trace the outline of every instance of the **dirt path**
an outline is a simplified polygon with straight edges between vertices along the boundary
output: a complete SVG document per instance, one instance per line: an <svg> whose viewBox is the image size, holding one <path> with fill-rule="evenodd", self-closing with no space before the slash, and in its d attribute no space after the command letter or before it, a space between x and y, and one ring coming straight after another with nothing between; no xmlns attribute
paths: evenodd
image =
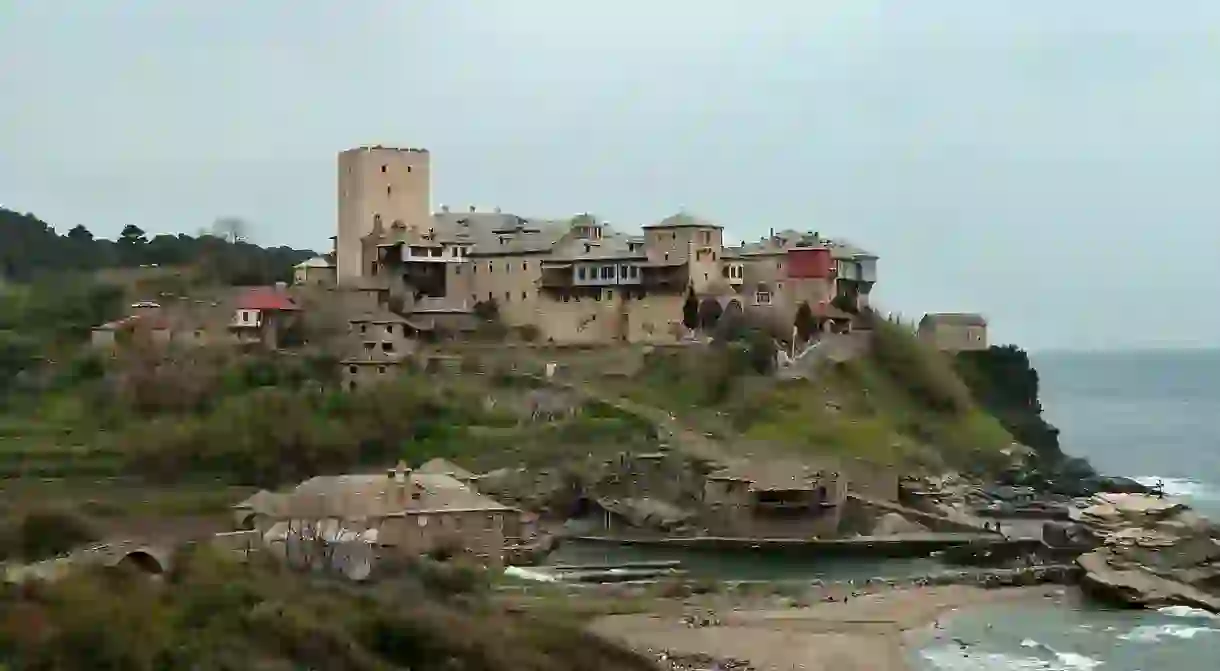
<svg viewBox="0 0 1220 671"><path fill-rule="evenodd" d="M925 626L947 611L1006 599L1047 597L1060 591L1050 587L985 590L964 585L891 590L857 597L845 602L823 603L807 608L767 611L718 611L719 625L693 628L671 615L615 615L600 619L591 626L594 632L642 651L666 651L676 654L701 654L749 661L757 671L900 671L907 668L902 633Z"/></svg>

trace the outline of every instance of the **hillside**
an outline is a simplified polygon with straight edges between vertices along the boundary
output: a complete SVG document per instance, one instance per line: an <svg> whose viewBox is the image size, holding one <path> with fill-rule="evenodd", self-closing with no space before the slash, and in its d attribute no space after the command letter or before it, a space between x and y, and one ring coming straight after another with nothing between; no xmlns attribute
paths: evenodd
<svg viewBox="0 0 1220 671"><path fill-rule="evenodd" d="M705 352L659 349L653 352L635 375L614 377L596 384L633 400L665 410L711 435L729 448L756 454L768 450L781 454L858 458L876 463L920 469L991 470L1005 461L1001 452L1014 441L1008 431L978 403L947 357L925 346L905 325L876 317L872 329L852 336L864 345L859 355L840 362L823 361L810 379L779 380L768 373L770 350L763 345L715 347Z"/></svg>
<svg viewBox="0 0 1220 671"><path fill-rule="evenodd" d="M37 217L0 208L0 404L25 372L32 371L38 362L69 357L92 327L126 314L124 304L188 282L194 286L247 284L256 285L291 279L292 266L314 252L283 247L268 248L211 235L159 235L149 239L137 226L129 225L117 241L96 238L81 225L62 235Z"/></svg>

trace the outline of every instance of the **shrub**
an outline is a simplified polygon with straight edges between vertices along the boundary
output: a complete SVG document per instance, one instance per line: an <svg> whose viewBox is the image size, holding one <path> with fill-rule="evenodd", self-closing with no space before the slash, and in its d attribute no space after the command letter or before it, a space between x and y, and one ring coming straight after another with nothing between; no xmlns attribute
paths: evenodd
<svg viewBox="0 0 1220 671"><path fill-rule="evenodd" d="M918 339L910 328L896 320L876 319L872 334L870 355L875 362L894 380L904 387L909 394L930 409L938 412L951 413L965 412L972 406L970 392L963 382L958 378L949 361L945 356Z"/></svg>
<svg viewBox="0 0 1220 671"><path fill-rule="evenodd" d="M8 520L0 530L0 554L7 558L16 558L26 561L36 561L60 555L98 539L100 535L89 521L72 511L61 509L43 509L31 511L15 519Z"/></svg>

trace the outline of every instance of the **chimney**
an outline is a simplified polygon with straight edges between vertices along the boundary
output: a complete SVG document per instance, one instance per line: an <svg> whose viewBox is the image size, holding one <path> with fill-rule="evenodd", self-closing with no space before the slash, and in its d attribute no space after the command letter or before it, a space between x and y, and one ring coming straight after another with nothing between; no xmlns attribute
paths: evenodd
<svg viewBox="0 0 1220 671"><path fill-rule="evenodd" d="M498 205L494 208L494 212L498 214L501 213L501 209Z"/></svg>
<svg viewBox="0 0 1220 671"><path fill-rule="evenodd" d="M474 205L470 205L469 208L469 212L474 213L476 212L476 208Z"/></svg>
<svg viewBox="0 0 1220 671"><path fill-rule="evenodd" d="M449 213L449 206L447 205L443 205L442 203L441 208L441 212L444 213Z"/></svg>
<svg viewBox="0 0 1220 671"><path fill-rule="evenodd" d="M277 292L281 293L286 292L287 288L287 283L283 281L277 281L275 284L275 288Z"/></svg>

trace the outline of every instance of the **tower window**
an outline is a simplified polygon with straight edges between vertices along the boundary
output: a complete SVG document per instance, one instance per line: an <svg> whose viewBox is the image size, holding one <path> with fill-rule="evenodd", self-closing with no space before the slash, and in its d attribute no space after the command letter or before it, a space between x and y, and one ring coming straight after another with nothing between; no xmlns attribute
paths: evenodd
<svg viewBox="0 0 1220 671"><path fill-rule="evenodd" d="M392 186L388 185L386 187L386 195L391 197L392 193Z"/></svg>
<svg viewBox="0 0 1220 671"><path fill-rule="evenodd" d="M407 171L408 173L412 172L412 170L411 166L407 166L406 172Z"/></svg>
<svg viewBox="0 0 1220 671"><path fill-rule="evenodd" d="M381 173L385 174L387 171L387 166L383 163L380 168Z"/></svg>

